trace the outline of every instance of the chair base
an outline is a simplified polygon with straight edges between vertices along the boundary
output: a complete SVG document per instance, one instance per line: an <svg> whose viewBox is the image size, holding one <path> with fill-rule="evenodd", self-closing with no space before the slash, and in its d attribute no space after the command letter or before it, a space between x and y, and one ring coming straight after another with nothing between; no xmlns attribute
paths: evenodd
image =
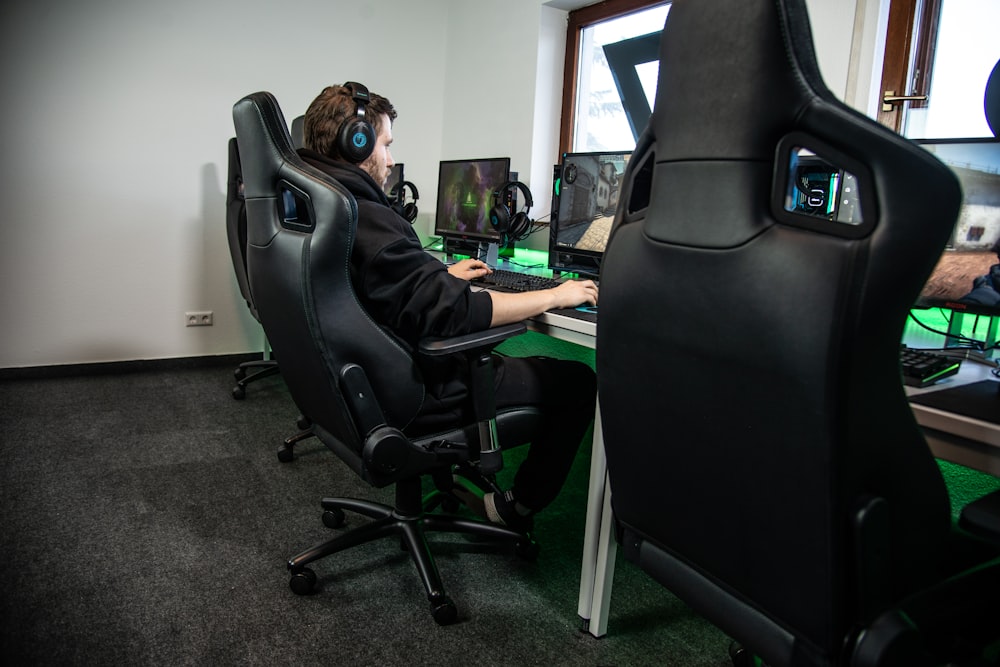
<svg viewBox="0 0 1000 667"><path fill-rule="evenodd" d="M234 372L237 383L232 392L233 397L238 400L244 399L246 395L246 386L253 382L279 373L280 371L276 360L270 359L264 359L245 362L241 363ZM259 368L260 370L247 375L249 369Z"/></svg>
<svg viewBox="0 0 1000 667"><path fill-rule="evenodd" d="M396 489L396 507L363 500L347 498L324 498L321 503L324 510L323 521L328 527L337 528L343 524L345 509L374 520L306 550L287 561L291 577L289 584L293 592L300 595L312 593L316 578L315 574L305 566L313 561L356 546L388 537L398 537L404 548L409 552L424 586L434 620L441 625L447 625L457 621L457 609L446 593L426 536L433 532L462 533L514 544L518 555L532 561L538 555L538 546L531 536L496 524L448 515L428 515L421 509L420 482L418 478L400 481Z"/></svg>

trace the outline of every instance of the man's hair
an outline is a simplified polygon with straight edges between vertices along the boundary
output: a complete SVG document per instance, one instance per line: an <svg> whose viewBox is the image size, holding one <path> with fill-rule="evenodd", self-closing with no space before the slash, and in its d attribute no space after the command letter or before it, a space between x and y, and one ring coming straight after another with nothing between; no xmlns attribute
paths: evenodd
<svg viewBox="0 0 1000 667"><path fill-rule="evenodd" d="M345 120L356 115L356 105L349 88L337 85L327 87L315 98L306 111L303 126L303 140L305 148L330 157L343 159L336 147L337 132ZM386 98L371 92L369 101L365 106L365 120L371 124L377 136L382 131L383 115L388 116L390 123L395 120L397 114L391 102Z"/></svg>

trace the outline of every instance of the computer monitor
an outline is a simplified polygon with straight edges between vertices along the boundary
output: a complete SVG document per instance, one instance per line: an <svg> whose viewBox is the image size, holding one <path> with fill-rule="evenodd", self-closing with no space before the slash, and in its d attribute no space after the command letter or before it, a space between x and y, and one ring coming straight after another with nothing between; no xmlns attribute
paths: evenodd
<svg viewBox="0 0 1000 667"><path fill-rule="evenodd" d="M951 168L961 182L963 201L951 238L919 297L916 307L944 307L959 313L970 313L1000 317L1000 139L921 139L915 141Z"/></svg>
<svg viewBox="0 0 1000 667"><path fill-rule="evenodd" d="M388 177L383 187L384 192L393 202L393 197L398 193L398 188L404 181L404 163L395 163L391 169Z"/></svg>
<svg viewBox="0 0 1000 667"><path fill-rule="evenodd" d="M492 226L489 220L489 211L493 205L493 192L508 181L510 172L510 157L440 161L435 225L435 235L442 237L447 250L475 249L480 243L498 243L501 239L499 234Z"/></svg>
<svg viewBox="0 0 1000 667"><path fill-rule="evenodd" d="M591 277L599 277L601 263L617 207L621 180L630 157L630 152L563 153L553 186L553 213L550 221L549 268L555 271L575 273Z"/></svg>

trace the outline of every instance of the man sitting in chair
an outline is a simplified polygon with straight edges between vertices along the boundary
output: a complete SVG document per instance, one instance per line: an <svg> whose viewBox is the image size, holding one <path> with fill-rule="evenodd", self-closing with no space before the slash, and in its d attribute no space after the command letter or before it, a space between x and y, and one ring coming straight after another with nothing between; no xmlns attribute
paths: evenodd
<svg viewBox="0 0 1000 667"><path fill-rule="evenodd" d="M472 290L469 281L491 271L481 260L465 259L448 267L425 251L411 224L392 209L383 188L394 163L390 152L392 122L398 114L387 98L369 93L363 85L349 82L343 86L327 86L309 106L304 118L304 148L298 152L307 163L330 175L350 191L358 204L358 226L351 259L351 274L355 290L364 308L377 323L413 349L421 338L454 336L521 321L551 309L597 304L598 287L590 280L564 282L556 288L522 293L500 293ZM533 514L551 504L564 484L583 436L594 414L596 387L594 372L584 363L542 357L514 358L494 355L497 409L514 405L537 405L544 414L544 423L513 479L513 487L502 494L487 493L483 500L486 516L493 522L519 530L531 530ZM418 359L427 389L427 399L415 422L405 427L408 434L417 435L473 419L464 367L457 360L433 361Z"/></svg>

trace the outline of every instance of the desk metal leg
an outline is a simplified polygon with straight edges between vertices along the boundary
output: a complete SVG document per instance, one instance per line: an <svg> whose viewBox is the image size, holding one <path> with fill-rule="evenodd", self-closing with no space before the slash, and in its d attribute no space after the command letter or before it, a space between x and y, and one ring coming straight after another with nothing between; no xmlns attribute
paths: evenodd
<svg viewBox="0 0 1000 667"><path fill-rule="evenodd" d="M595 637L603 637L607 631L610 602L615 565L617 554L617 546L613 533L613 519L611 507L611 497L610 484L606 480L603 496L603 503L597 552L596 567L591 615L588 631Z"/></svg>
<svg viewBox="0 0 1000 667"><path fill-rule="evenodd" d="M598 637L605 635L616 551L613 541L609 486L607 482L606 463L601 425L600 408L596 409L591 463L578 610L583 629Z"/></svg>

